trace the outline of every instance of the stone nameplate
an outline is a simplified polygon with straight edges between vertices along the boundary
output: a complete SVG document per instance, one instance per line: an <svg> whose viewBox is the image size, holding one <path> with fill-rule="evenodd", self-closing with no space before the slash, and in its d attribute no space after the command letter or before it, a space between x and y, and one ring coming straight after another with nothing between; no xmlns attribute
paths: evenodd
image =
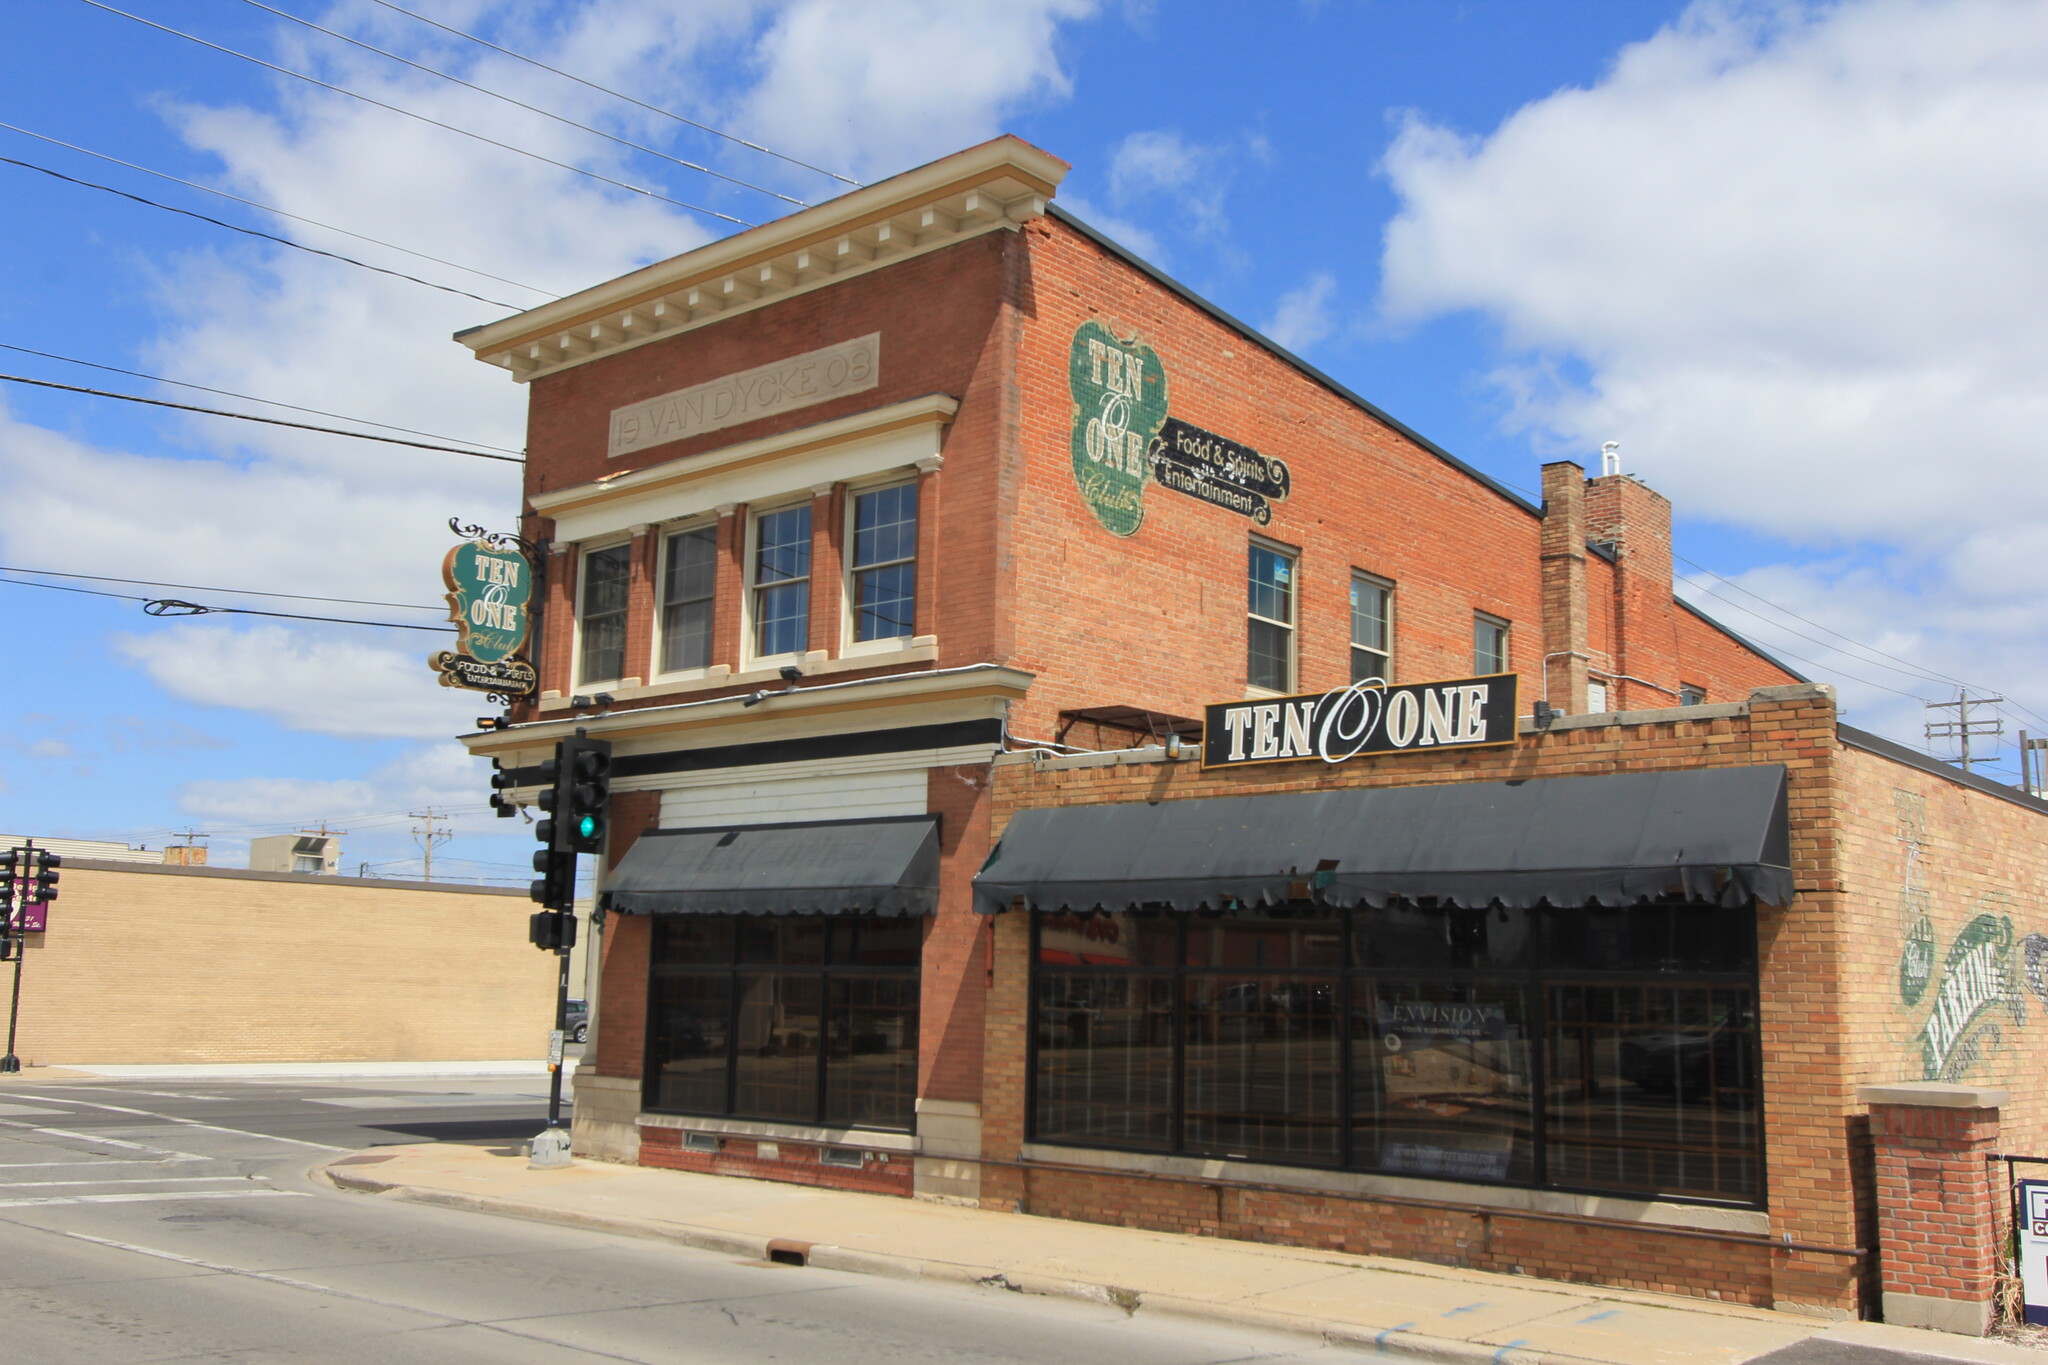
<svg viewBox="0 0 2048 1365"><path fill-rule="evenodd" d="M877 387L879 364L879 332L871 334L655 397L614 411L610 418L608 457L619 457Z"/></svg>

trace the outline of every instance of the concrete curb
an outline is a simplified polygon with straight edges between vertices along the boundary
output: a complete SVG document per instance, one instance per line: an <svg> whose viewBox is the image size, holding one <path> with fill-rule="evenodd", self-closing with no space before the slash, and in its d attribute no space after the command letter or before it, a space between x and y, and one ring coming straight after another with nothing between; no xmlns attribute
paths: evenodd
<svg viewBox="0 0 2048 1365"><path fill-rule="evenodd" d="M1004 1289L1019 1293L1079 1299L1121 1309L1127 1314L1146 1313L1310 1336L1330 1345L1382 1354L1395 1354L1442 1365L1615 1365L1578 1356L1436 1337L1399 1329L1378 1331L1250 1306L1148 1294L1114 1285L1010 1273L997 1266L980 1266L821 1244L810 1244L648 1219L586 1213L496 1196L476 1195L412 1186L337 1166L339 1161L314 1166L313 1173L338 1189L442 1207L635 1236L752 1260L767 1260L777 1250L800 1252L807 1267L910 1281L926 1280Z"/></svg>

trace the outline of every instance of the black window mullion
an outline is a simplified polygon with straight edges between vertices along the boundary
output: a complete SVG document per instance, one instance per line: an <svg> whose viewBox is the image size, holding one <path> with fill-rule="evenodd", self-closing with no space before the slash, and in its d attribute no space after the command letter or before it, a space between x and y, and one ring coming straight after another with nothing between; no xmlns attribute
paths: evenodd
<svg viewBox="0 0 2048 1365"><path fill-rule="evenodd" d="M732 936L733 941L727 966L728 986L727 1065L724 1116L733 1116L737 1107L737 1067L740 1031L740 1013L742 997L739 958L740 934L736 931Z"/></svg>
<svg viewBox="0 0 2048 1365"><path fill-rule="evenodd" d="M831 1033L833 1022L833 1000L830 985L831 977L828 965L821 964L818 975L819 987L819 1027L817 1053L815 1063L814 1106L814 1122L821 1126L825 1124L826 1110L827 1058L831 1044ZM830 932L824 955L829 965L830 951Z"/></svg>
<svg viewBox="0 0 2048 1365"><path fill-rule="evenodd" d="M1171 1074L1169 1099L1170 1113L1170 1150L1177 1154L1185 1151L1185 1046L1187 978L1188 918L1184 912L1178 917L1175 942L1175 958L1172 969L1167 975L1173 991Z"/></svg>
<svg viewBox="0 0 2048 1365"><path fill-rule="evenodd" d="M1352 1031L1354 1026L1352 985L1354 974L1351 936L1354 917L1352 911L1346 909L1341 915L1339 942L1339 981L1337 991L1335 1028L1338 1042L1338 1117L1339 1129L1338 1164L1340 1169L1353 1169L1353 1127Z"/></svg>
<svg viewBox="0 0 2048 1365"><path fill-rule="evenodd" d="M1038 1133L1038 1093L1039 1089L1038 1036L1040 1012L1039 994L1042 969L1040 962L1041 919L1037 911L1028 909L1023 912L1029 916L1027 976L1026 982L1027 1000L1026 1004L1024 1130L1028 1140L1036 1140ZM987 928L992 937L996 930L992 920Z"/></svg>

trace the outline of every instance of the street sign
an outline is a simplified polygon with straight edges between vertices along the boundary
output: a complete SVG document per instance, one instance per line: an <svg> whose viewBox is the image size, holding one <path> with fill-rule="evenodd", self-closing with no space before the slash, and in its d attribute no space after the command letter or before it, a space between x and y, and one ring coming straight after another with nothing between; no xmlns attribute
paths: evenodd
<svg viewBox="0 0 2048 1365"><path fill-rule="evenodd" d="M2025 1321L2032 1325L2048 1325L2048 1181L2019 1181L2018 1186L2022 1222L2018 1232Z"/></svg>
<svg viewBox="0 0 2048 1365"><path fill-rule="evenodd" d="M557 1068L562 1064L564 1057L565 1032L557 1028L549 1033L548 1056L549 1066Z"/></svg>

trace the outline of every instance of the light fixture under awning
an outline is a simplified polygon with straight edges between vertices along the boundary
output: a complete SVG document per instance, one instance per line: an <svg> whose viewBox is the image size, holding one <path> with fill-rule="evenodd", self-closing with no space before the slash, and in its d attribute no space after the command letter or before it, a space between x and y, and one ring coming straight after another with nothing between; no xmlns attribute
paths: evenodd
<svg viewBox="0 0 2048 1365"><path fill-rule="evenodd" d="M1020 903L1037 910L1120 910L1140 904L1187 910L1285 903L1305 895L1336 905L1426 899L1457 906L1627 905L1671 895L1733 907L1753 900L1782 905L1792 896L1785 767L1765 766L1108 804L1025 811L1014 817L975 881L976 909L991 914Z"/></svg>
<svg viewBox="0 0 2048 1365"><path fill-rule="evenodd" d="M930 915L936 908L939 860L938 817L930 815L683 830L654 830L641 834L608 878L604 899L614 912L646 914L872 914L892 916Z"/></svg>

